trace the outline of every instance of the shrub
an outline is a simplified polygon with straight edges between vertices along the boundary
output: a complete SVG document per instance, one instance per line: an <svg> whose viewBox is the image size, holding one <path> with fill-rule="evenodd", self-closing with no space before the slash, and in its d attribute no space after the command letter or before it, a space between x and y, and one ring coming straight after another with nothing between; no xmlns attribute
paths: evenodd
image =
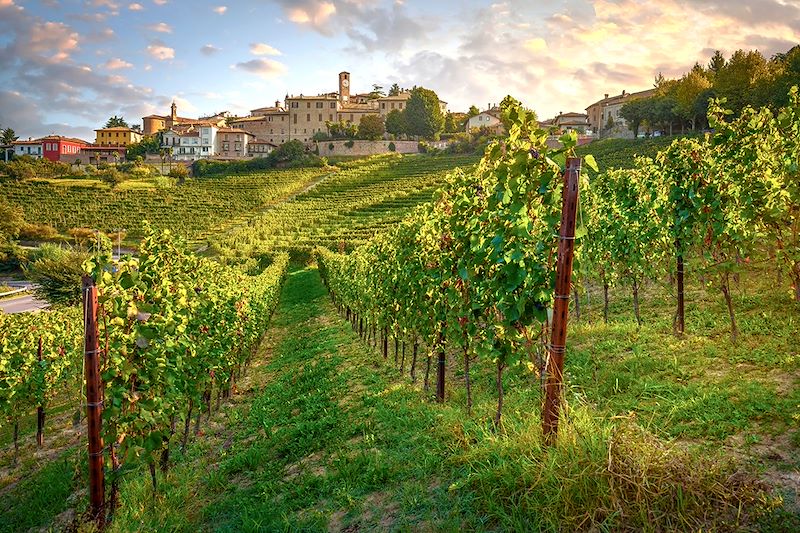
<svg viewBox="0 0 800 533"><path fill-rule="evenodd" d="M21 229L19 235L20 239L41 240L50 240L55 239L59 235L57 230L52 226L45 224L29 224L24 225Z"/></svg>
<svg viewBox="0 0 800 533"><path fill-rule="evenodd" d="M31 163L21 159L20 159L9 162L5 167L6 174L11 178L18 180L26 180L36 177L36 171L34 165Z"/></svg>
<svg viewBox="0 0 800 533"><path fill-rule="evenodd" d="M89 253L66 250L54 245L43 245L37 253L38 257L24 267L27 277L37 284L34 294L38 297L47 301L53 305L76 305L81 302L81 280L83 273L82 263L89 258Z"/></svg>
<svg viewBox="0 0 800 533"><path fill-rule="evenodd" d="M106 169L98 171L97 176L100 180L109 185L113 188L123 182L127 179L127 175L123 173L112 167Z"/></svg>
<svg viewBox="0 0 800 533"><path fill-rule="evenodd" d="M351 148L354 146L354 142L353 140L349 140L344 143L344 144L347 148Z"/></svg>
<svg viewBox="0 0 800 533"><path fill-rule="evenodd" d="M189 171L184 165L180 164L171 169L168 175L172 178L177 180L179 184L184 183L189 176Z"/></svg>
<svg viewBox="0 0 800 533"><path fill-rule="evenodd" d="M329 143L328 146L329 151L333 151L334 149L334 145L333 143Z"/></svg>
<svg viewBox="0 0 800 533"><path fill-rule="evenodd" d="M389 151L394 152L396 151L396 147L394 142L390 142L388 146Z"/></svg>
<svg viewBox="0 0 800 533"><path fill-rule="evenodd" d="M418 152L421 153L427 153L431 150L429 144L424 141L420 141L418 144Z"/></svg>
<svg viewBox="0 0 800 533"><path fill-rule="evenodd" d="M89 175L94 175L97 171L98 170L96 166L91 164L86 164L83 169L86 174Z"/></svg>

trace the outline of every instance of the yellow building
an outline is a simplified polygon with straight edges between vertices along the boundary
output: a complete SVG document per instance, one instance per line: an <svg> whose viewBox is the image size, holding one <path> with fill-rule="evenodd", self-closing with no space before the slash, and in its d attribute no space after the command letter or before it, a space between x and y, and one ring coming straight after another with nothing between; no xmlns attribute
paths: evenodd
<svg viewBox="0 0 800 533"><path fill-rule="evenodd" d="M113 127L111 128L104 128L95 130L96 134L95 146L126 146L142 141L142 133L130 128L122 127Z"/></svg>

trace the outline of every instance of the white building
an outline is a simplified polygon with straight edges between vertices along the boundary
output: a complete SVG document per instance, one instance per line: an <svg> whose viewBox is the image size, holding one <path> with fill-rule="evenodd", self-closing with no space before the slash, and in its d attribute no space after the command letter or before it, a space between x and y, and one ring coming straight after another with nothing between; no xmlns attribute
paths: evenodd
<svg viewBox="0 0 800 533"><path fill-rule="evenodd" d="M171 148L173 160L180 161L193 161L199 159L212 157L217 155L218 150L216 149L218 128L212 125L205 125L186 129L180 128L173 128L163 133L162 148Z"/></svg>
<svg viewBox="0 0 800 533"><path fill-rule="evenodd" d="M469 118L466 124L466 131L470 132L474 130L478 130L483 128L490 129L495 129L502 126L500 119L500 109L497 107L493 107L489 109Z"/></svg>
<svg viewBox="0 0 800 533"><path fill-rule="evenodd" d="M33 140L21 141L19 140L12 143L13 151L14 155L18 157L27 156L38 159L43 157L43 149L41 140Z"/></svg>

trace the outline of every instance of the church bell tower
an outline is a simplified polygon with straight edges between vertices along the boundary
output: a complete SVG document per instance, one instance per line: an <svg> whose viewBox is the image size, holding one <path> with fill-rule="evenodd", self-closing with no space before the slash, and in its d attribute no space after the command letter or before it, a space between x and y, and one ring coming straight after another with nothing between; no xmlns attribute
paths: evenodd
<svg viewBox="0 0 800 533"><path fill-rule="evenodd" d="M339 75L339 101L342 103L348 102L350 94L350 72L340 72Z"/></svg>

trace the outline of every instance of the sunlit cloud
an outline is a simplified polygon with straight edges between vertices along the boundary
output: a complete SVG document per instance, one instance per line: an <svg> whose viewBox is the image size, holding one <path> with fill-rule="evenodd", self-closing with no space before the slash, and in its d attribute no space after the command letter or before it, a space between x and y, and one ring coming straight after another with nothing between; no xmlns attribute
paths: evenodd
<svg viewBox="0 0 800 533"><path fill-rule="evenodd" d="M259 58L237 63L230 68L244 71L261 77L267 79L275 78L286 73L287 69L285 65L277 61L270 59Z"/></svg>
<svg viewBox="0 0 800 533"><path fill-rule="evenodd" d="M280 51L273 47L267 44L263 43L254 43L250 45L250 52L254 55L260 55L279 56L283 54Z"/></svg>

